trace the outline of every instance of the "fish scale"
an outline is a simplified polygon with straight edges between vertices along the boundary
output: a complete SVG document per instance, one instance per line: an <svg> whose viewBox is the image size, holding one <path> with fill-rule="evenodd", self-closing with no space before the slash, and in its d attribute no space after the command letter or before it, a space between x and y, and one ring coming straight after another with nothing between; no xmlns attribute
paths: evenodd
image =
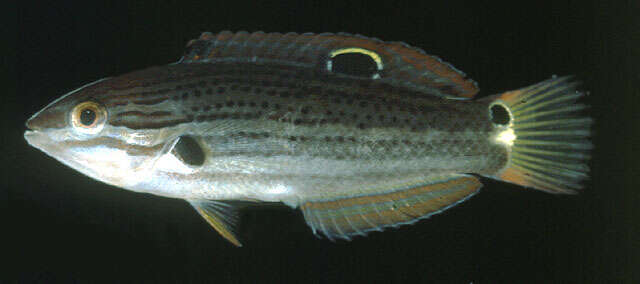
<svg viewBox="0 0 640 284"><path fill-rule="evenodd" d="M531 86L478 99L471 99L478 91L477 84L455 68L436 57L402 43L393 43L351 34L319 34L223 32L217 34L206 33L188 43L183 57L174 64L149 68L94 82L68 94L50 104L27 121L25 137L29 143L65 164L93 178L125 189L187 200L205 220L226 239L239 246L234 230L237 219L237 208L232 201L279 202L300 209L313 232L331 239L346 239L391 227L414 223L457 205L477 193L482 185L475 174L553 193L575 193L587 177L589 153L592 146L588 139L591 120L580 112L585 106L576 102L583 95L567 77L553 78Z"/></svg>

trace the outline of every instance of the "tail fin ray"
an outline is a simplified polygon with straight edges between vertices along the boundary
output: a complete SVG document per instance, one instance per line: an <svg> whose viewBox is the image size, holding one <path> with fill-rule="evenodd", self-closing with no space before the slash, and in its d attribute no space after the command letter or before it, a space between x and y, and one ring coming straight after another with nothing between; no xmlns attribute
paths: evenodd
<svg viewBox="0 0 640 284"><path fill-rule="evenodd" d="M512 117L511 121L508 126L514 131L515 139L510 149L510 159L508 165L496 176L503 180L553 193L573 193L582 188L582 183L588 176L589 168L586 163L590 158L590 151L593 146L588 139L591 133L589 128L594 121L582 113L588 106L575 102L584 96L583 92L575 91L579 83L570 81L571 77L561 77L550 79L528 87L499 95L494 102L507 108Z"/></svg>

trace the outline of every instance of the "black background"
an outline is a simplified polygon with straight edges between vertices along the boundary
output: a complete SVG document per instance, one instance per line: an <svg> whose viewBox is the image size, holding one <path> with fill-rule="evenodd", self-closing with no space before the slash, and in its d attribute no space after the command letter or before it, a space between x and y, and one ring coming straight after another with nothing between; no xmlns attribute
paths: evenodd
<svg viewBox="0 0 640 284"><path fill-rule="evenodd" d="M638 1L451 1L445 3L376 1L332 2L211 1L195 5L165 1L105 3L75 1L23 4L8 10L8 39L15 38L15 45L10 44L3 62L13 67L5 68L7 83L2 94L3 152L2 206L6 209L1 254L11 264L2 265L0 279L45 282L71 281L234 282L255 283L314 282L453 282L457 283L538 282L599 283L611 280L629 283L640 280L640 235L638 230L640 197L635 167L638 124L640 26ZM240 236L246 246L237 249L217 235L186 202L130 192L91 180L31 147L23 140L24 120L51 101L88 82L145 67L177 61L186 42L204 31L217 32L223 30L322 32L348 31L392 41L403 41L438 55L479 82L482 96L522 87L556 75L574 74L583 81L596 120L591 179L582 195L555 196L485 179L482 192L460 206L422 222L347 242L332 242L314 237L298 210L273 208L254 209L244 212Z"/></svg>

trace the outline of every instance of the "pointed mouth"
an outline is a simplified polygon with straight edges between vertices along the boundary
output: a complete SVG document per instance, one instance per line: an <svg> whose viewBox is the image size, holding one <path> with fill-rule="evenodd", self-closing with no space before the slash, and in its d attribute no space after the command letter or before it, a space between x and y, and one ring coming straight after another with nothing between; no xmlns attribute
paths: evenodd
<svg viewBox="0 0 640 284"><path fill-rule="evenodd" d="M25 125L28 129L26 130L24 134L24 138L26 139L29 144L37 148L41 148L37 146L42 143L37 143L37 140L43 140L41 139L37 138L42 136L40 132L42 129L37 122L38 120L38 116L39 112L30 117L26 122Z"/></svg>
<svg viewBox="0 0 640 284"><path fill-rule="evenodd" d="M36 130L29 130L25 131L24 136L25 139L30 145L39 149L41 149L42 144L43 141L42 136L43 136L41 132Z"/></svg>

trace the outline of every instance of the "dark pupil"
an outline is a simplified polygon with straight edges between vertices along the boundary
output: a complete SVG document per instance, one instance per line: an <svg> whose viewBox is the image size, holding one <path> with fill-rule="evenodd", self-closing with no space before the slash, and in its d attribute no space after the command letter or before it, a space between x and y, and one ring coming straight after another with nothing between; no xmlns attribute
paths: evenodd
<svg viewBox="0 0 640 284"><path fill-rule="evenodd" d="M88 109L83 109L80 116L80 121L83 125L88 126L94 123L94 122L96 118L96 114L94 110Z"/></svg>

